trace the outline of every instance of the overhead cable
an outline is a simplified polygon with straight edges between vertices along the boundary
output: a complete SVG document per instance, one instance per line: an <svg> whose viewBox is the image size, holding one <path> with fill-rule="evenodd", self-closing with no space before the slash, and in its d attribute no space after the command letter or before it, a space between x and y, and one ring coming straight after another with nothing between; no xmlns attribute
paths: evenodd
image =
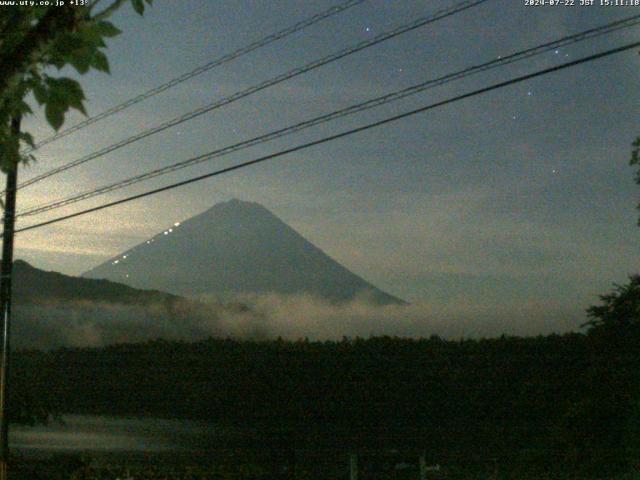
<svg viewBox="0 0 640 480"><path fill-rule="evenodd" d="M217 58L209 62L153 88L147 91L65 129L39 142L32 148L27 149L24 153L28 153L43 146L73 133L163 92L179 84L258 49L289 36L306 28L364 2L366 0L348 0L272 34L264 37L246 46Z"/></svg>
<svg viewBox="0 0 640 480"><path fill-rule="evenodd" d="M168 185L80 211L17 229L15 233L23 232L54 224L91 213L153 195L234 171L271 160L355 134L375 128L424 112L482 94L545 75L636 48L640 47L640 42L634 42L623 46L607 50L602 52L514 78L428 105L361 126L306 143L211 172Z"/></svg>
<svg viewBox="0 0 640 480"><path fill-rule="evenodd" d="M19 184L17 188L23 188L98 158L140 140L190 120L290 79L368 48L408 32L451 16L486 2L490 0L466 0L454 6L440 10L434 14L423 17L380 34L368 40L363 41L334 53L284 73L229 96L170 120L75 160L38 175Z"/></svg>
<svg viewBox="0 0 640 480"><path fill-rule="evenodd" d="M66 206L188 167L217 158L334 120L402 99L441 85L513 63L582 41L634 26L640 24L640 15L635 15L627 18L591 29L540 45L506 55L502 55L497 58L482 64L476 65L387 94L362 102L280 129L255 137L182 161L87 191L40 205L18 213L17 217L32 216Z"/></svg>

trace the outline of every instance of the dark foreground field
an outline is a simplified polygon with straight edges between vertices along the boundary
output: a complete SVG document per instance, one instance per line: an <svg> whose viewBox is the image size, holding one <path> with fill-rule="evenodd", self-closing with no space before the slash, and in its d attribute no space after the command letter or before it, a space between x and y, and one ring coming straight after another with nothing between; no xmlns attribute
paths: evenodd
<svg viewBox="0 0 640 480"><path fill-rule="evenodd" d="M202 454L162 454L140 455L130 454L58 455L45 460L20 459L14 478L45 479L134 479L138 480L165 479L179 480L232 479L349 479L351 456L344 452L325 450L312 452L297 450L289 460L273 455L273 451L266 449L230 449ZM388 451L384 452L363 452L358 458L358 477L366 479L389 479L406 480L419 478L418 458ZM428 479L453 478L474 478L462 476L464 469L455 468L457 475L450 470L439 466L436 472L434 466L429 466Z"/></svg>
<svg viewBox="0 0 640 480"><path fill-rule="evenodd" d="M221 451L217 455L204 457L179 455L170 457L161 455L144 456L120 455L113 456L59 455L46 460L16 459L10 478L20 480L189 480L224 480L276 479L280 480L309 479L347 480L351 478L350 456L331 451L313 452L297 451L295 464L274 464L266 452L246 451ZM638 474L632 472L593 477L567 474L559 475L554 473L501 471L492 461L479 470L478 465L451 464L447 466L429 465L424 476L426 480L455 479L459 480L502 479L540 480L596 478L615 480L637 480ZM420 480L421 476L418 461L410 455L401 455L395 452L366 452L358 457L357 478L364 480Z"/></svg>
<svg viewBox="0 0 640 480"><path fill-rule="evenodd" d="M14 458L10 479L24 480L224 480L276 479L281 480L305 479L314 480L347 480L351 478L350 455L335 451L295 451L295 463L274 462L267 451L257 452L253 450L230 450L207 456L163 455L136 456L132 455L57 455L47 459L37 459ZM577 474L530 471L522 471L515 474L510 470L502 471L494 462L490 461L483 465L450 464L446 466L429 465L424 476L426 480L446 479L469 480L491 479L496 480L518 479L525 480L585 479L636 480L639 475L635 472L586 476ZM412 455L402 455L394 451L376 452L368 451L358 456L357 478L363 480L421 480L418 460Z"/></svg>
<svg viewBox="0 0 640 480"><path fill-rule="evenodd" d="M616 478L637 473L640 459L640 362L638 329L630 328L624 331L528 338L446 341L436 337L420 340L392 338L348 339L339 342L277 341L258 342L211 339L195 343L157 341L100 348L62 349L50 352L21 352L15 356L13 404L22 408L23 420L52 413L150 417L201 420L215 423L233 434L202 445L204 451L227 452L217 460L213 454L192 456L182 462L208 471L200 476L194 471L183 476L166 473L133 476L134 464L128 465L132 478L255 478L284 470L297 478L348 478L348 454L372 452L379 457L391 452L409 453L415 464L417 452L425 452L428 465L441 464L441 471L429 474L434 478L486 478L497 473L500 478ZM400 469L376 467L368 473L363 459L360 478L400 478L416 467ZM140 467L147 472L165 469L160 460L150 457Z"/></svg>

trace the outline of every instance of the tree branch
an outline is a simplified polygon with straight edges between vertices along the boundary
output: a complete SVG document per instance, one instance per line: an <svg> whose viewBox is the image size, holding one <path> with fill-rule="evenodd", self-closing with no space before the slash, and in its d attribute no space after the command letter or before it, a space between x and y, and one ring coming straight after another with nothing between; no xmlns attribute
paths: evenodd
<svg viewBox="0 0 640 480"><path fill-rule="evenodd" d="M4 55L0 56L0 92L3 92L0 108L5 108L10 97L8 94L30 66L38 61L38 57L43 53L45 47L61 32L67 31L73 28L76 16L74 10L52 6L35 27L29 31L21 42Z"/></svg>
<svg viewBox="0 0 640 480"><path fill-rule="evenodd" d="M114 2L103 10L92 17L92 20L97 21L102 20L107 18L115 12L126 0L114 0Z"/></svg>

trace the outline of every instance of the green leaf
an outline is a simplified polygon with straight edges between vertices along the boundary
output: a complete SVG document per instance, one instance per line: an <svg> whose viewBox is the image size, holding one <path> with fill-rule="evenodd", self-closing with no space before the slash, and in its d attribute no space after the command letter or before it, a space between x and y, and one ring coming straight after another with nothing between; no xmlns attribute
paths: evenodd
<svg viewBox="0 0 640 480"><path fill-rule="evenodd" d="M54 44L52 48L56 54L64 58L72 54L77 48L77 41L72 34L67 33L60 35Z"/></svg>
<svg viewBox="0 0 640 480"><path fill-rule="evenodd" d="M91 63L91 57L85 54L77 54L69 59L69 63L81 74L87 73L90 67Z"/></svg>
<svg viewBox="0 0 640 480"><path fill-rule="evenodd" d="M101 51L97 51L94 55L92 62L92 65L96 70L101 71L106 73L110 73L109 63L107 58L105 54Z"/></svg>
<svg viewBox="0 0 640 480"><path fill-rule="evenodd" d="M58 70L61 70L66 64L65 59L64 61L61 57L57 57L53 59L51 59L50 63L55 66Z"/></svg>
<svg viewBox="0 0 640 480"><path fill-rule="evenodd" d="M105 47L106 45L103 39L103 36L98 29L96 24L93 24L82 29L75 33L76 41L75 40L76 49L83 49L88 52L92 52L101 47Z"/></svg>
<svg viewBox="0 0 640 480"><path fill-rule="evenodd" d="M111 23L107 21L102 21L97 23L94 27L99 34L104 37L111 38L116 36L122 33L120 30Z"/></svg>
<svg viewBox="0 0 640 480"><path fill-rule="evenodd" d="M73 108L79 111L86 116L88 115L85 108L82 100L75 98L70 98L69 101L68 105Z"/></svg>
<svg viewBox="0 0 640 480"><path fill-rule="evenodd" d="M48 92L44 85L40 81L35 81L32 88L36 101L41 105L47 102L48 98Z"/></svg>
<svg viewBox="0 0 640 480"><path fill-rule="evenodd" d="M57 104L62 108L63 112L67 111L69 107L75 108L86 115L86 112L83 103L85 96L79 83L75 80L62 77L64 78L53 79L49 79L50 93L51 102Z"/></svg>
<svg viewBox="0 0 640 480"><path fill-rule="evenodd" d="M53 102L49 102L45 107L45 114L46 118L49 123L55 130L59 130L62 125L64 121L64 111L59 104Z"/></svg>
<svg viewBox="0 0 640 480"><path fill-rule="evenodd" d="M34 113L30 106L25 102L23 100L19 100L17 103L16 107L20 112L23 116Z"/></svg>
<svg viewBox="0 0 640 480"><path fill-rule="evenodd" d="M26 165L27 165L36 161L36 159L34 155L30 154L20 154L20 159L19 161ZM33 144L32 147L35 147L35 144Z"/></svg>
<svg viewBox="0 0 640 480"><path fill-rule="evenodd" d="M632 165L640 164L640 137L638 137L632 144L633 149L632 152L632 156L630 161L630 165L634 166Z"/></svg>
<svg viewBox="0 0 640 480"><path fill-rule="evenodd" d="M87 117L87 113L82 100L76 97L72 97L74 98L69 98L68 105L73 108L79 111Z"/></svg>
<svg viewBox="0 0 640 480"><path fill-rule="evenodd" d="M144 4L143 0L131 0L133 8L139 15L143 15L144 11Z"/></svg>
<svg viewBox="0 0 640 480"><path fill-rule="evenodd" d="M46 6L33 6L35 7L31 7L35 19L40 19L45 16L48 12L50 7Z"/></svg>
<svg viewBox="0 0 640 480"><path fill-rule="evenodd" d="M47 78L47 83L51 92L55 95L59 97L63 97L69 95L77 96L84 99L84 95L82 91L80 84L75 80L70 78L64 77L59 78Z"/></svg>
<svg viewBox="0 0 640 480"><path fill-rule="evenodd" d="M61 112L63 118L66 112L70 107L78 110L86 115L86 111L83 102L85 98L84 94L80 85L77 81L66 77L60 78L49 78L45 79L48 87L48 96L46 106L49 110L47 117L51 124L56 130L58 112ZM55 124L51 122L51 118L55 120Z"/></svg>
<svg viewBox="0 0 640 480"><path fill-rule="evenodd" d="M20 140L21 140L26 143L29 147L35 147L35 145L33 137L30 133L26 132L20 132L19 135Z"/></svg>

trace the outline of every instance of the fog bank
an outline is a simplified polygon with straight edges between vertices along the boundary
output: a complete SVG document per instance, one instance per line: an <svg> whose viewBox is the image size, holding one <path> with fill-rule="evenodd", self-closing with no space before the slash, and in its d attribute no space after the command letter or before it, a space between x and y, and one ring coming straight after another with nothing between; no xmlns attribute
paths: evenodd
<svg viewBox="0 0 640 480"><path fill-rule="evenodd" d="M107 344L137 342L159 338L174 340L194 341L211 336L258 340L281 337L287 339L333 340L345 337L393 336L412 337L428 337L434 334L447 339L494 337L502 334L524 336L576 331L584 320L584 314L573 311L564 311L557 306L537 303L524 304L515 309L513 305L467 306L463 304L445 307L422 304L376 306L363 297L346 303L333 303L307 295L284 295L266 294L238 297L238 303L223 305L213 299L201 298L199 302L187 302L171 305L132 306L119 304L84 302L49 303L34 305L16 305L13 326L13 343L16 347L45 349L60 347L102 346Z"/></svg>

